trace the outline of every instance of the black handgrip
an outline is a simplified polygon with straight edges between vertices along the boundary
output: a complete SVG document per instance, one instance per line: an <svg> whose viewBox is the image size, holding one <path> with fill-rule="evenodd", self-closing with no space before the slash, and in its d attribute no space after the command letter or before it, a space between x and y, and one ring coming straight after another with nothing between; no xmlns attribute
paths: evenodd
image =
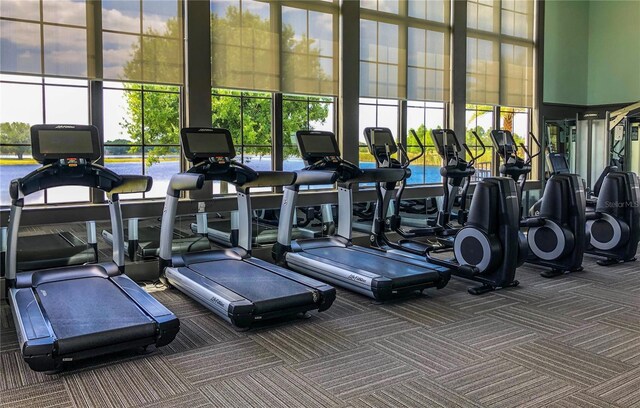
<svg viewBox="0 0 640 408"><path fill-rule="evenodd" d="M335 183L338 177L337 173L333 171L318 171L300 170L295 172L296 176L295 185L314 185L331 184Z"/></svg>
<svg viewBox="0 0 640 408"><path fill-rule="evenodd" d="M152 178L148 176L138 175L122 175L120 183L112 188L109 192L111 194L142 193L150 191L153 184Z"/></svg>
<svg viewBox="0 0 640 408"><path fill-rule="evenodd" d="M545 218L537 217L535 218L531 218L525 219L520 221L520 226L523 227L530 227L528 228L535 227L539 227L545 225L546 221Z"/></svg>
<svg viewBox="0 0 640 408"><path fill-rule="evenodd" d="M202 188L204 184L206 178L204 174L186 173L180 173L172 176L168 187L167 194L169 195L178 196L180 191L194 190L198 190Z"/></svg>
<svg viewBox="0 0 640 408"><path fill-rule="evenodd" d="M373 169L363 169L362 173L353 179L349 180L352 183L383 182L396 182L401 180L407 176L406 169L399 168L377 168Z"/></svg>
<svg viewBox="0 0 640 408"><path fill-rule="evenodd" d="M245 183L241 186L245 188L258 187L272 187L292 185L295 182L296 176L295 172L283 171L259 171L257 179Z"/></svg>

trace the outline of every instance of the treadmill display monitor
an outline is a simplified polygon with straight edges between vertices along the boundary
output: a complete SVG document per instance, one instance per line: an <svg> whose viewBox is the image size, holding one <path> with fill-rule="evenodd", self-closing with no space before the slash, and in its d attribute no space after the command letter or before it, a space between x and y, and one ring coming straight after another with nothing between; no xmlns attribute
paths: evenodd
<svg viewBox="0 0 640 408"><path fill-rule="evenodd" d="M78 126L72 125L37 125L32 127L32 152L34 159L41 162L47 160L56 160L70 158L81 158L93 161L98 159L101 155L97 127L82 125Z"/></svg>
<svg viewBox="0 0 640 408"><path fill-rule="evenodd" d="M548 154L549 165L553 173L561 174L562 173L569 173L569 167L566 158L563 154L556 153Z"/></svg>
<svg viewBox="0 0 640 408"><path fill-rule="evenodd" d="M303 157L317 157L340 156L340 154L335 137L331 132L298 132L298 143Z"/></svg>
<svg viewBox="0 0 640 408"><path fill-rule="evenodd" d="M190 160L197 158L201 158L222 157L231 158L235 157L235 151L230 133L225 129L209 129L205 128L201 129L196 128L192 129L183 129L181 133L185 157Z"/></svg>

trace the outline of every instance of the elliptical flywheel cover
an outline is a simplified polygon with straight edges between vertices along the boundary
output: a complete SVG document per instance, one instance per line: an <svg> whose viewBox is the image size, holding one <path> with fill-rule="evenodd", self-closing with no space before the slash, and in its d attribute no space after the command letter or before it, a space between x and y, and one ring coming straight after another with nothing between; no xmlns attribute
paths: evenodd
<svg viewBox="0 0 640 408"><path fill-rule="evenodd" d="M595 248L601 250L611 250L617 247L628 239L628 227L610 215L605 213L601 213L601 219L587 221L587 230L590 234L590 244Z"/></svg>
<svg viewBox="0 0 640 408"><path fill-rule="evenodd" d="M547 221L543 226L530 228L527 235L527 240L531 251L537 258L548 261L552 261L561 257L567 249L567 241L564 230L559 225L552 221Z"/></svg>
<svg viewBox="0 0 640 408"><path fill-rule="evenodd" d="M487 269L491 262L491 244L489 238L482 232L474 228L462 228L455 237L454 246L454 252L457 262L461 265L477 267L482 273Z"/></svg>

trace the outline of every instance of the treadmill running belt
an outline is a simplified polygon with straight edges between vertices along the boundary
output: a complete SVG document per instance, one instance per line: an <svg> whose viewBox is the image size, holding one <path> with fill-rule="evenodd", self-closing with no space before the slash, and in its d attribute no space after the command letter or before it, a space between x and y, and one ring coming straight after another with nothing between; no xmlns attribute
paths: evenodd
<svg viewBox="0 0 640 408"><path fill-rule="evenodd" d="M36 287L37 294L44 310L58 339L60 351L65 353L136 339L155 336L155 323L148 317L113 283L108 279L96 277L90 277L63 281L58 281L42 284Z"/></svg>
<svg viewBox="0 0 640 408"><path fill-rule="evenodd" d="M383 276L394 280L394 284L411 285L418 284L427 280L438 280L441 276L436 269L421 267L400 261L373 254L370 254L347 248L341 247L321 247L317 248L305 249L304 253L327 259L328 262L336 262L350 267L357 268Z"/></svg>
<svg viewBox="0 0 640 408"><path fill-rule="evenodd" d="M59 233L19 237L18 243L17 260L19 270L30 270L86 263L96 261L95 256L95 250L77 238L71 233Z"/></svg>
<svg viewBox="0 0 640 408"><path fill-rule="evenodd" d="M189 269L206 277L254 303L256 312L261 313L315 303L315 290L262 268L240 260L219 260L188 265Z"/></svg>

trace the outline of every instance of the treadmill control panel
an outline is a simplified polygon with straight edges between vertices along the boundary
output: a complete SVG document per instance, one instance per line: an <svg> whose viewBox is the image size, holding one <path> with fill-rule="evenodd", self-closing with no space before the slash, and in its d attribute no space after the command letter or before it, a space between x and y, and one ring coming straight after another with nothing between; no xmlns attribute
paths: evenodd
<svg viewBox="0 0 640 408"><path fill-rule="evenodd" d="M33 125L31 129L32 153L34 159L40 163L46 163L59 162L60 166L76 167L96 160L101 157L101 145L97 128L89 125Z"/></svg>
<svg viewBox="0 0 640 408"><path fill-rule="evenodd" d="M181 131L181 140L184 154L187 159L192 162L197 162L210 159L221 164L227 162L233 158L236 154L230 131L222 128L183 128Z"/></svg>
<svg viewBox="0 0 640 408"><path fill-rule="evenodd" d="M304 159L307 164L311 164L323 159L335 162L339 162L340 153L336 139L333 133L325 131L298 131L296 134L298 146L303 159Z"/></svg>

